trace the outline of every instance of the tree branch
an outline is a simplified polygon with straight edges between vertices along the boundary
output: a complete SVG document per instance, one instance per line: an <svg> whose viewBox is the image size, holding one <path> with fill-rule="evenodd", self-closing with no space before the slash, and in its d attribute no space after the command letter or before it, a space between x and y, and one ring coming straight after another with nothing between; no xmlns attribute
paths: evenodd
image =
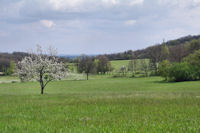
<svg viewBox="0 0 200 133"><path fill-rule="evenodd" d="M45 88L47 84L53 80L54 79L51 79L49 80L45 83L44 88Z"/></svg>

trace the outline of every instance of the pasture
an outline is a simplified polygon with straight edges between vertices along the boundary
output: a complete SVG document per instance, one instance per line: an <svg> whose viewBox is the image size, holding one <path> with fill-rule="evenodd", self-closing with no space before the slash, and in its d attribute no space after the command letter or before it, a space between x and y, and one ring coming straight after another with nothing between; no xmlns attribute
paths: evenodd
<svg viewBox="0 0 200 133"><path fill-rule="evenodd" d="M115 70L119 70L122 66L126 66L127 67L129 63L130 60L113 60L112 62L111 60L111 65Z"/></svg>
<svg viewBox="0 0 200 133"><path fill-rule="evenodd" d="M39 83L35 82L19 83L0 83L0 132L20 132L40 133L49 132L83 132L87 133L110 132L120 133L125 132L129 133L136 132L200 132L200 81L173 83L164 83L160 77L142 78L112 78L108 76L91 76L90 80L81 80L77 81L73 80L54 81L48 85L43 96L40 93Z"/></svg>

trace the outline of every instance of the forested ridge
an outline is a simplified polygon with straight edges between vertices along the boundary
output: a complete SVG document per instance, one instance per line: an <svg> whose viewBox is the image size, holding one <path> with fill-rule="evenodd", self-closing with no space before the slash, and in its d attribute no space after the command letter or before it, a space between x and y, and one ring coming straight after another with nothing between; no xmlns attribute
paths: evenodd
<svg viewBox="0 0 200 133"><path fill-rule="evenodd" d="M197 43L198 38L199 39L200 39L200 35L193 35L195 36L187 35L189 36L182 37L178 39L172 40L165 42L161 43L163 44L158 44L148 47L144 49L136 50L137 51L129 50L124 52L109 54L105 54L106 57L110 60L124 60L135 59L139 59L150 58L150 50L155 49L161 46L166 45L168 47L172 54L175 54L174 53L174 51L179 50L179 51L183 50L183 47L187 46L185 45L190 45L192 43ZM198 44L194 44L197 45L192 47L196 47L196 49L198 49L200 45L200 40L199 42L198 41L199 45ZM194 42L195 40L196 42ZM175 55L171 55L173 56Z"/></svg>

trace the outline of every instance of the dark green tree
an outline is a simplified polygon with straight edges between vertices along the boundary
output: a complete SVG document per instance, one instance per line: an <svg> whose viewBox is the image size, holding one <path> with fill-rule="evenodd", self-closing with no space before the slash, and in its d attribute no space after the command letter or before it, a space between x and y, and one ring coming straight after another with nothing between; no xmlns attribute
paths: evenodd
<svg viewBox="0 0 200 133"><path fill-rule="evenodd" d="M96 69L95 64L92 58L88 56L84 55L83 55L79 58L78 71L78 72L82 73L86 73L87 77L87 81L89 78L89 73L94 73Z"/></svg>

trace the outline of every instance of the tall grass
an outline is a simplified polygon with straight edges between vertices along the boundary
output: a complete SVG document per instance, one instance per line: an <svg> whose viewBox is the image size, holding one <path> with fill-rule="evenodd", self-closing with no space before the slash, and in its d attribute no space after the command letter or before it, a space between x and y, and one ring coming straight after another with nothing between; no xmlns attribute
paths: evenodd
<svg viewBox="0 0 200 133"><path fill-rule="evenodd" d="M44 97L40 95L40 90L39 83L35 82L21 83L6 83L0 84L0 132L53 132L83 132L88 133L101 132L128 132L194 132L200 132L200 82L164 83L163 83L161 78L157 77L149 78L137 78L133 79L123 78L117 78L115 79L105 76L91 76L91 80L69 81L56 81L49 84L46 89Z"/></svg>

